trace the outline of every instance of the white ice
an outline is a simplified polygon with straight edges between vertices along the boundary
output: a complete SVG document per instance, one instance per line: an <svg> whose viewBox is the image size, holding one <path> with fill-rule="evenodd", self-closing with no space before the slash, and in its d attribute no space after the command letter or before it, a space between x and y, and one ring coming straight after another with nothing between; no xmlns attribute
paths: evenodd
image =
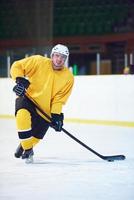
<svg viewBox="0 0 134 200"><path fill-rule="evenodd" d="M50 129L44 138L35 148L34 164L25 164L23 160L14 158L14 152L19 142L17 135L15 123L14 119L6 120L1 118L0 123L0 200L58 200L134 200L134 128L130 128L113 126L103 126L79 124L65 124L64 128L67 130L90 147L103 155L125 154L127 160L121 161L108 162L101 159L83 147L64 133L56 133L54 130Z"/></svg>

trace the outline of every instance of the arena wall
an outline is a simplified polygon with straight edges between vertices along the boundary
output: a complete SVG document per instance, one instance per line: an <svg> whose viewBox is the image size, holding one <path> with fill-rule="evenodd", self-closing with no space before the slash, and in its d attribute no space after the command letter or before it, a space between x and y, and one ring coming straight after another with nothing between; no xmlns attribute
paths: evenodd
<svg viewBox="0 0 134 200"><path fill-rule="evenodd" d="M65 118L66 122L85 123L105 124L110 125L114 125L129 126L134 127L134 75L100 75L98 76L75 76L75 83L73 88L72 93L63 109L64 115L65 113ZM11 79L5 78L0 78L0 118L13 118L14 114L15 95L12 91L13 85L14 87L14 83Z"/></svg>

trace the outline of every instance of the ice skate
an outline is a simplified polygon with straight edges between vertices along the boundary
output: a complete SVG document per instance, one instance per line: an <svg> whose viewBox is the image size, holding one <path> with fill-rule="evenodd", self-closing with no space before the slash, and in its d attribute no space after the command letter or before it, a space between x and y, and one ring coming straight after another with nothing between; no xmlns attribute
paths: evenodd
<svg viewBox="0 0 134 200"><path fill-rule="evenodd" d="M20 143L19 146L17 148L15 154L14 152L14 156L17 158L20 158L22 155L24 150L21 145Z"/></svg>
<svg viewBox="0 0 134 200"><path fill-rule="evenodd" d="M25 162L28 163L33 163L33 157L34 153L32 147L31 149L25 150L23 154L22 155L22 159L25 159Z"/></svg>

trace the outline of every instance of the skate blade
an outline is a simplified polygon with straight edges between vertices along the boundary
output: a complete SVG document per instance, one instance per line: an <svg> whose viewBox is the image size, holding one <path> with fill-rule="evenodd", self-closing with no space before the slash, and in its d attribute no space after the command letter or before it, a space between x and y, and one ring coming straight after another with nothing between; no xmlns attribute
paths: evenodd
<svg viewBox="0 0 134 200"><path fill-rule="evenodd" d="M25 159L25 163L28 164L32 164L34 162L33 157L33 156L30 157Z"/></svg>

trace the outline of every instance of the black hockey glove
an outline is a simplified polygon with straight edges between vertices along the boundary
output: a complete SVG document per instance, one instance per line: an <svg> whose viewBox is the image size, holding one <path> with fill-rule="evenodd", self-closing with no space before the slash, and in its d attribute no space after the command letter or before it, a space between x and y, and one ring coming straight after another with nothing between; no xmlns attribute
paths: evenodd
<svg viewBox="0 0 134 200"><path fill-rule="evenodd" d="M25 94L25 90L29 87L30 83L28 80L22 77L17 77L16 80L16 84L13 89L13 90L16 94L18 96L23 96Z"/></svg>
<svg viewBox="0 0 134 200"><path fill-rule="evenodd" d="M57 114L51 113L51 122L52 126L55 130L56 131L60 132L62 129L64 117L63 113L59 114Z"/></svg>

